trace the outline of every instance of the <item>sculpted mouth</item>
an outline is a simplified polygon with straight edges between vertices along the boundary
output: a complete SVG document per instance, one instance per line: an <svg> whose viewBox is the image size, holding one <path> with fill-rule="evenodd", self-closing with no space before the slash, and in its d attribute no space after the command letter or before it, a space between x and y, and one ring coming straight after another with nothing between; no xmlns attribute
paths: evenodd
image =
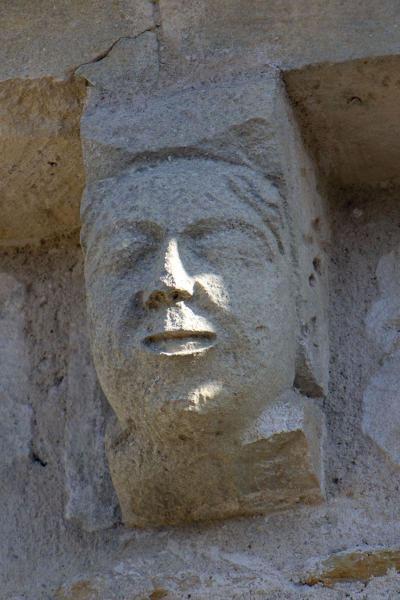
<svg viewBox="0 0 400 600"><path fill-rule="evenodd" d="M147 350L157 354L170 355L188 355L203 352L216 344L216 333L209 331L195 331L177 330L175 331L170 331L157 334L151 335L143 339L142 344Z"/></svg>

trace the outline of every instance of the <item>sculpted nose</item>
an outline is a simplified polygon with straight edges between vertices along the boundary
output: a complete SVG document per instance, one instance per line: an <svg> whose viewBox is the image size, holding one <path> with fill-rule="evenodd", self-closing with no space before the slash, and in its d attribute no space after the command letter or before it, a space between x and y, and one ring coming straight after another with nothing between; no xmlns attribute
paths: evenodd
<svg viewBox="0 0 400 600"><path fill-rule="evenodd" d="M173 238L168 241L167 246L163 254L155 276L152 282L144 292L143 300L144 304L147 308L155 308L164 304L171 304L192 298L194 281L187 273L181 261L178 249L177 240Z"/></svg>

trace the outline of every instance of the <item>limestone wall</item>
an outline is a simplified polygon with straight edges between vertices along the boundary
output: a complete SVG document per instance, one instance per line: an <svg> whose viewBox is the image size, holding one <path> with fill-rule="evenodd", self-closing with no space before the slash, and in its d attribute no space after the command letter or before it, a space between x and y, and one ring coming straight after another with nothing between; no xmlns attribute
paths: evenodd
<svg viewBox="0 0 400 600"><path fill-rule="evenodd" d="M2 193L0 199L0 600L110 600L250 598L280 599L375 600L400 598L399 445L398 375L400 206L399 201L399 94L398 55L400 8L394 0L341 2L330 0L269 1L99 0L35 0L1 2L0 87L0 166ZM139 162L177 159L204 158L252 168L267 177L285 201L292 234L292 258L296 289L296 357L294 390L322 416L323 426L309 435L303 457L321 457L317 494L307 503L301 490L284 510L272 504L260 514L141 529L125 525L109 469L104 441L108 424L116 418L100 386L93 363L87 322L83 257L79 239L81 195L86 184L119 174ZM266 423L272 432L293 431L290 411ZM298 431L310 431L304 416L295 423Z"/></svg>

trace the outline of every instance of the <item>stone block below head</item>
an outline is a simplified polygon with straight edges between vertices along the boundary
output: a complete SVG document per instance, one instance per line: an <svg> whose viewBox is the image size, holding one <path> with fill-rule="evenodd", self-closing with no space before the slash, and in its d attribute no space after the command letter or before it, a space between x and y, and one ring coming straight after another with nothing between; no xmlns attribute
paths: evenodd
<svg viewBox="0 0 400 600"><path fill-rule="evenodd" d="M213 440L204 440L204 447L182 436L166 447L145 443L134 430L108 432L107 451L113 483L119 498L125 525L141 527L171 525L187 522L210 520L271 512L322 501L324 497L321 452L323 433L322 415L313 402L290 391L277 400L274 405L268 408L240 441L225 437L223 432Z"/></svg>

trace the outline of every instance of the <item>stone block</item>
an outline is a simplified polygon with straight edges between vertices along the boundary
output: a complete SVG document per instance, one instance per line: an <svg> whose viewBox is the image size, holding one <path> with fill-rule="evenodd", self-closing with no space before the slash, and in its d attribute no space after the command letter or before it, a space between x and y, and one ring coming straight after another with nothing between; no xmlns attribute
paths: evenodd
<svg viewBox="0 0 400 600"><path fill-rule="evenodd" d="M79 204L85 180L80 135L80 119L86 95L86 87L83 80L73 80L69 82L61 82L47 78L39 80L12 80L0 83L0 112L2 124L0 135L0 169L2 201L0 207L0 245L6 246L37 243L42 239L67 234L79 228Z"/></svg>
<svg viewBox="0 0 400 600"><path fill-rule="evenodd" d="M62 0L55 2L40 0L33 3L28 0L5 0L0 6L0 20L2 35L0 80L19 79L40 79L44 77L53 77L66 80L77 66L95 60L106 51L122 36L135 36L153 26L153 3L149 0L119 0L115 3L104 0L89 0L83 3L79 0Z"/></svg>
<svg viewBox="0 0 400 600"><path fill-rule="evenodd" d="M322 415L313 402L294 393L288 393L273 404L242 436L241 443L233 442L222 432L217 444L210 438L209 447L199 454L199 443L184 436L167 444L155 444L138 431L108 432L107 452L114 485L118 493L124 521L127 525L144 527L149 526L172 525L184 522L219 519L233 516L261 514L319 502L324 499L322 453L324 430Z"/></svg>
<svg viewBox="0 0 400 600"><path fill-rule="evenodd" d="M130 103L126 99L127 85L108 104L98 99L102 89L113 81L112 52L108 63L93 66L92 79L100 78L82 122L87 183L82 203L82 236L92 351L101 385L119 421L107 433L107 451L112 478L127 525L161 525L269 511L323 499L320 448L322 433L318 411L311 403L300 418L293 402L293 418L302 424L282 433L282 422L275 432L243 447L240 436L285 392L294 388L315 397L324 393L327 384L326 271L322 267L324 206L317 192L312 166L304 151L277 73L272 70L188 89L172 89L161 95L150 86L146 95L134 94ZM139 54L135 64L128 55L125 74L153 61L146 49L149 38L136 39ZM256 238L266 235L268 239L257 248ZM307 428L315 409L313 434Z"/></svg>
<svg viewBox="0 0 400 600"><path fill-rule="evenodd" d="M24 336L25 314L25 286L12 276L7 273L0 273L0 361L1 367L0 390L0 459L2 467L9 467L16 457L29 457L31 449L32 408L29 404L29 360Z"/></svg>

